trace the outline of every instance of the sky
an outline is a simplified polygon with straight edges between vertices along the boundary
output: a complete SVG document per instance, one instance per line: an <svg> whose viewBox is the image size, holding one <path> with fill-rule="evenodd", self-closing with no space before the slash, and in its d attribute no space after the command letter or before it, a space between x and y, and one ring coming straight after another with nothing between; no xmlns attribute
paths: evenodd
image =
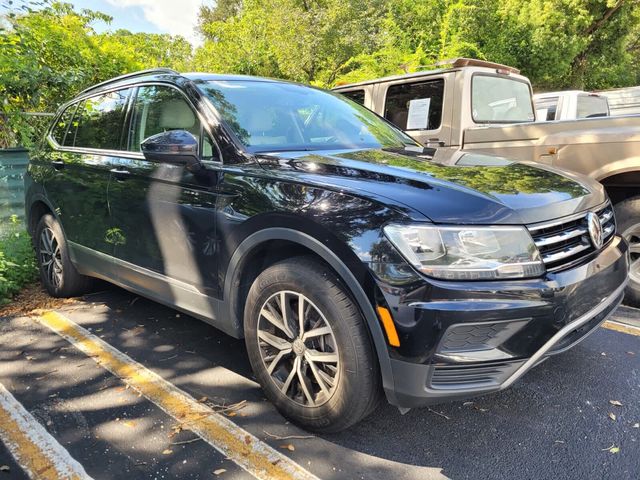
<svg viewBox="0 0 640 480"><path fill-rule="evenodd" d="M160 33L168 33L174 35L182 35L194 45L198 45L202 41L196 32L197 15L200 5L204 3L213 4L214 0L64 0L68 3L71 3L79 9L85 8L100 11L113 17L113 21L108 26L98 21L94 26L97 32L108 30L126 29L135 32Z"/></svg>

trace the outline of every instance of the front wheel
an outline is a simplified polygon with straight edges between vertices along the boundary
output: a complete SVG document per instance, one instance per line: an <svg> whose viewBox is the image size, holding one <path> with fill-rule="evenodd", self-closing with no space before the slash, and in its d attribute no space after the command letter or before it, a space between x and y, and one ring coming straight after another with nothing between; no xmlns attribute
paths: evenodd
<svg viewBox="0 0 640 480"><path fill-rule="evenodd" d="M50 295L56 297L71 297L81 295L90 289L93 279L79 274L70 259L62 229L58 221L50 214L46 214L40 220L35 230L34 243L42 283Z"/></svg>
<svg viewBox="0 0 640 480"><path fill-rule="evenodd" d="M630 306L636 307L640 307L640 196L636 196L622 201L614 205L618 230L629 244L630 258L631 262L629 276L629 283L625 291L625 296L624 303Z"/></svg>
<svg viewBox="0 0 640 480"><path fill-rule="evenodd" d="M326 433L342 430L354 424L373 411L378 401L380 391L378 365L364 319L336 276L329 268L309 257L298 257L279 262L263 271L254 282L248 295L244 319L245 339L252 368L266 395L284 416L306 429Z"/></svg>

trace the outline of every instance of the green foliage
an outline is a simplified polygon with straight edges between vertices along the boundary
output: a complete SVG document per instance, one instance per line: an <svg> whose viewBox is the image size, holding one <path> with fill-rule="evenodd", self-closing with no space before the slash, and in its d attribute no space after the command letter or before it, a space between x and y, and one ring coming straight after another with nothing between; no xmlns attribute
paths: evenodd
<svg viewBox="0 0 640 480"><path fill-rule="evenodd" d="M15 215L9 219L8 224L0 225L0 261L0 305L9 303L12 297L25 285L36 280L38 273L35 257L30 238Z"/></svg>
<svg viewBox="0 0 640 480"><path fill-rule="evenodd" d="M590 89L634 85L640 82L639 56L640 50L640 2L636 0L393 0L385 1L281 0L226 0L213 7L202 7L199 27L206 39L205 45L195 53L195 65L197 69L275 76L327 86L411 71L430 66L439 60L461 56L485 59L517 66L540 89L577 87Z"/></svg>
<svg viewBox="0 0 640 480"><path fill-rule="evenodd" d="M32 120L17 112L53 112L62 103L88 86L124 73L156 66L172 66L183 68L188 65L191 55L191 46L184 38L161 34L135 34L121 30L111 33L97 34L92 26L99 22L110 24L112 18L99 12L84 9L78 12L68 3L29 2L24 0L9 7L8 13L0 17L0 148L15 143L30 147L37 137L39 130Z"/></svg>
<svg viewBox="0 0 640 480"><path fill-rule="evenodd" d="M221 0L201 8L198 28L205 42L194 51L185 38L162 34L133 33L123 30L97 34L94 25L111 22L109 15L47 0L0 0L8 13L0 16L0 148L16 144L31 146L41 130L44 121L18 114L22 112L51 112L83 88L123 73L161 65L186 70L238 73L282 78L324 86L330 86L431 67L439 60L460 56L481 58L519 67L539 90L570 88L599 89L640 84L640 0Z"/></svg>

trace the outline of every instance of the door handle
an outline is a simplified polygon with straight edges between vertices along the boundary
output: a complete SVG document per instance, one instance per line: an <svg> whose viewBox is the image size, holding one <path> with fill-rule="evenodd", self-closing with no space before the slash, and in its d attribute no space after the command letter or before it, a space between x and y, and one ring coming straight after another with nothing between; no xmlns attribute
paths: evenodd
<svg viewBox="0 0 640 480"><path fill-rule="evenodd" d="M115 168L110 170L111 173L119 180L123 180L127 178L130 174L130 172L129 171L124 169Z"/></svg>
<svg viewBox="0 0 640 480"><path fill-rule="evenodd" d="M51 162L54 168L54 169L59 170L63 169L65 165L64 161L60 160L55 160Z"/></svg>

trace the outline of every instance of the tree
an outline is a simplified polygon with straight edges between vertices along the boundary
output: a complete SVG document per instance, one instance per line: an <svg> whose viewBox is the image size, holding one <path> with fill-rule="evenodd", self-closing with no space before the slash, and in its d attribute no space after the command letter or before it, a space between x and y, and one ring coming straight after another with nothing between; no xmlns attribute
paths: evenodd
<svg viewBox="0 0 640 480"><path fill-rule="evenodd" d="M69 99L86 87L121 74L155 66L174 66L181 68L189 64L191 55L191 45L181 37L152 34L134 34L121 30L114 33L97 34L92 26L98 22L111 23L111 17L102 13L84 9L77 12L72 5L64 3L22 2L12 6L2 17L0 35L0 147L13 143L18 143L29 146L37 136L43 122L34 123L19 112L54 112L60 104Z"/></svg>
<svg viewBox="0 0 640 480"><path fill-rule="evenodd" d="M247 0L242 3L242 7L213 20L201 18L200 28L206 38L205 45L195 54L195 66L199 69L281 77L304 82L329 85L345 70L350 59L362 52L373 52L380 44L380 27L385 10L384 0Z"/></svg>

